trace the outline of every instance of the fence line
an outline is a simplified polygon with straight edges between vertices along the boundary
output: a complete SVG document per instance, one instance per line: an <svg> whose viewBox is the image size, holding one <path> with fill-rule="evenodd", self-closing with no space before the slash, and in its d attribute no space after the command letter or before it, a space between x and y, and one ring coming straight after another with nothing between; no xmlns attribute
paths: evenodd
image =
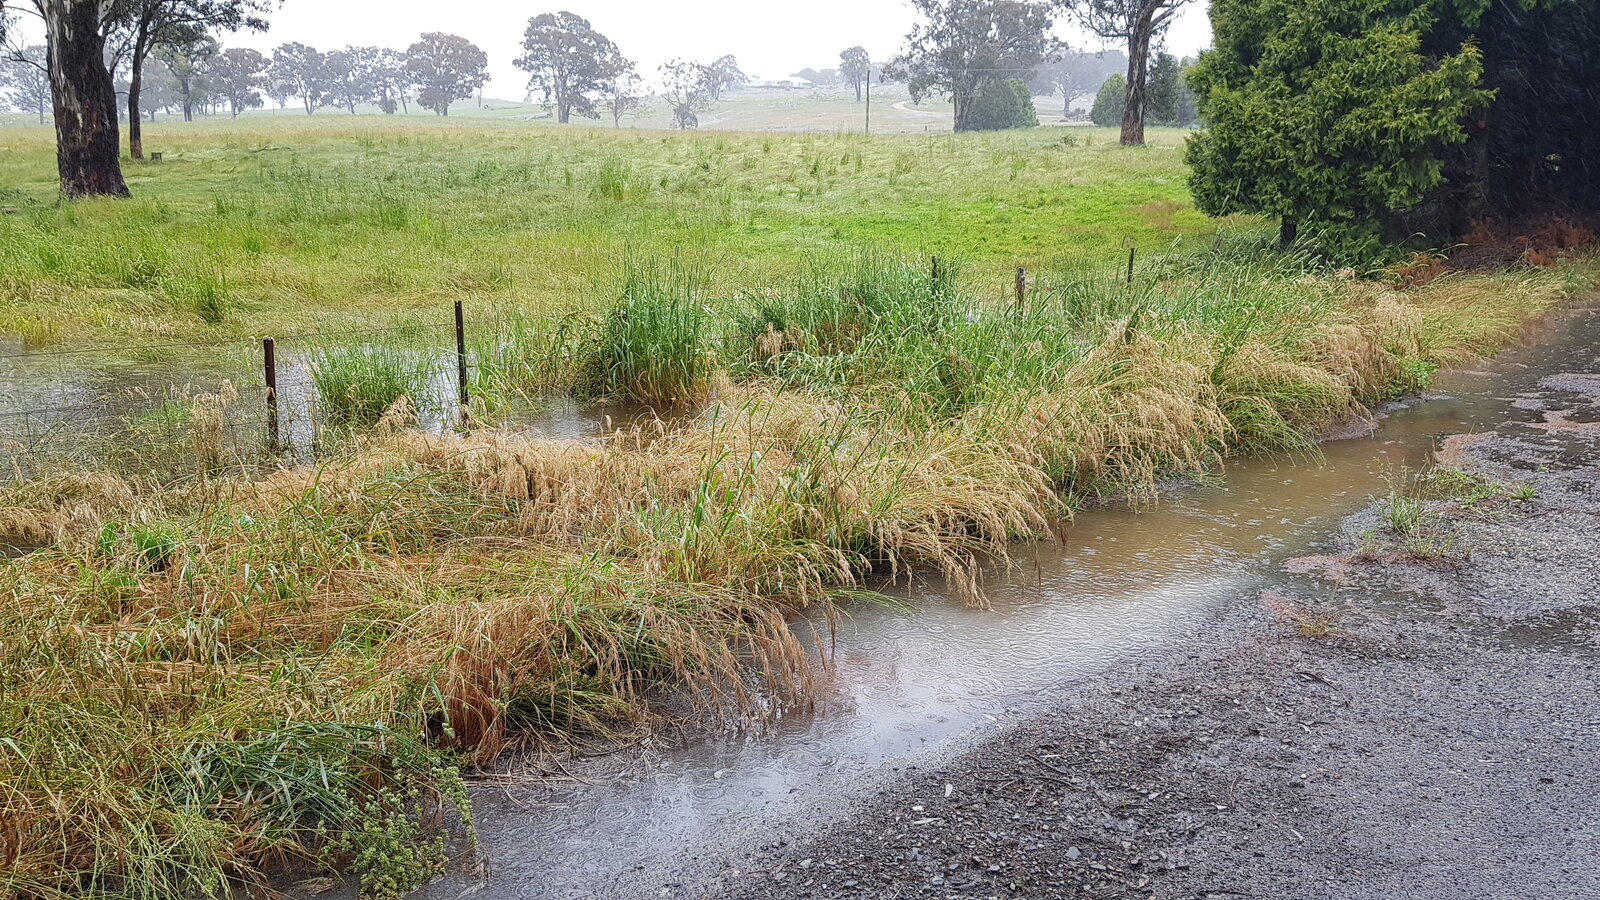
<svg viewBox="0 0 1600 900"><path fill-rule="evenodd" d="M460 299L453 302L453 322L423 322L377 327L294 332L283 336L249 337L162 344L137 348L140 352L259 345L261 393L246 389L240 393L264 404L264 417L217 424L231 432L243 427L262 428L265 447L294 454L295 448L283 443L283 422L308 423L313 442L320 432L315 373L280 370L279 344L299 345L302 353L313 352L317 344L332 339L399 333L421 336L453 326L453 342L416 348L454 357L454 410L439 409L441 416L453 412L457 423L464 422L471 404L471 373L483 366L469 358L465 306ZM0 411L0 421L13 421L78 412L98 412L102 415L43 422L37 433L30 425L25 436L87 443L84 434L63 432L65 425L120 419L139 413L110 397L105 402ZM0 361L28 361L127 352L130 348L101 346L65 350L0 354ZM1010 309L1020 316L1029 312L1030 274L1026 267L1015 268L1014 297ZM0 457L45 456L50 452L40 447L29 449L11 445L25 435L0 429ZM558 313L515 313L513 321L563 322L585 315L583 309ZM928 275L936 285L955 269L936 255L928 258ZM573 359L577 352L569 346L555 349L538 359L544 363ZM1135 276L1136 250L1129 248L1125 282L1131 287ZM729 341L741 332L710 329L705 333L713 340ZM192 401L201 391L185 397L159 397L161 403ZM1004 310L985 301L974 301L974 309ZM443 378L427 377L431 387L442 388ZM135 361L117 361L116 366L150 365ZM506 317L490 316L488 322L506 322ZM298 404L284 390L294 387ZM448 428L450 422L443 420L433 424ZM1032 291L1040 290L1034 275Z"/></svg>

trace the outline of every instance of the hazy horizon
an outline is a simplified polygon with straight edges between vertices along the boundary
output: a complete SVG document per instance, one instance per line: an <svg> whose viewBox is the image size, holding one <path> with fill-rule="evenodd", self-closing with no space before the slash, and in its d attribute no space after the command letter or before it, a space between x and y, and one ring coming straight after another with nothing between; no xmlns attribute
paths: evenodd
<svg viewBox="0 0 1600 900"><path fill-rule="evenodd" d="M269 32L221 35L223 45L253 47L265 52L285 42L302 42L325 52L349 45L376 45L404 49L423 32L440 31L461 35L479 45L489 55L491 78L484 95L502 99L520 99L526 92L527 76L514 66L528 18L541 13L568 10L588 19L652 80L661 62L679 56L705 62L732 53L751 78L781 78L805 68L837 67L839 51L854 45L864 46L876 61L886 59L903 47L905 36L918 17L907 0L815 0L803 6L782 7L731 0L698 0L689 4L668 4L646 0L578 0L550 5L471 0L445 7L419 0L288 0L271 14ZM1211 43L1206 0L1200 0L1182 10L1166 38L1166 49L1180 55L1191 54ZM1056 26L1056 35L1082 50L1121 49L1121 45L1104 43L1063 22ZM24 15L21 28L30 40L39 40L38 23Z"/></svg>

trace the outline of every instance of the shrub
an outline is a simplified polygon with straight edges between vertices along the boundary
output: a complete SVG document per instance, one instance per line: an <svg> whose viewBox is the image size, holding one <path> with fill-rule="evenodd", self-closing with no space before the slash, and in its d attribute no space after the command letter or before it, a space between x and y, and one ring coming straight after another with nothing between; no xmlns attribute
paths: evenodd
<svg viewBox="0 0 1600 900"><path fill-rule="evenodd" d="M1090 113L1091 120L1095 125L1105 127L1115 127L1121 124L1126 108L1127 81L1124 75L1114 74L1104 82L1097 94Z"/></svg>
<svg viewBox="0 0 1600 900"><path fill-rule="evenodd" d="M1031 127L1039 125L1030 90L1021 79L1000 80L990 79L981 82L970 102L972 106L964 117L964 130L987 131Z"/></svg>

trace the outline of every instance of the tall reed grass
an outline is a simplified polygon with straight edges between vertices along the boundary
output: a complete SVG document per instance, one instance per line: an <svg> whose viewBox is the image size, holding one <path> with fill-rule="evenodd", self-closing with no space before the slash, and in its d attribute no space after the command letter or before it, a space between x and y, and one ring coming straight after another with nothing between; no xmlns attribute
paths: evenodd
<svg viewBox="0 0 1600 900"><path fill-rule="evenodd" d="M715 358L710 330L711 314L697 293L701 288L699 273L677 261L667 265L654 262L630 263L624 276L620 299L602 318L596 337L584 349L574 388L579 398L622 397L646 402L677 403L692 401L702 395Z"/></svg>

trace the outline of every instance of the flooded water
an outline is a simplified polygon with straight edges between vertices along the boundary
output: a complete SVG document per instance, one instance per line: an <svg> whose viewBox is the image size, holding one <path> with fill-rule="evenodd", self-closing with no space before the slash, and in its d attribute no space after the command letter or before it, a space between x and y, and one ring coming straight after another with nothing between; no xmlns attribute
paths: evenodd
<svg viewBox="0 0 1600 900"><path fill-rule="evenodd" d="M611 760L568 761L542 782L479 787L475 801L491 874L481 881L450 875L416 895L427 898L510 898L613 896L684 896L673 883L694 857L701 872L715 871L738 848L789 838L842 813L849 798L884 774L911 766L1003 725L1081 675L1198 633L1226 607L1281 577L1281 561L1331 533L1341 519L1387 491L1392 476L1428 463L1441 437L1540 416L1517 395L1533 392L1544 373L1600 371L1600 320L1591 307L1557 315L1522 347L1487 365L1443 374L1429 399L1393 409L1372 436L1328 444L1321 460L1235 460L1220 483L1176 489L1153 509L1102 508L1084 511L1057 540L1018 550L1021 571L990 579L991 608L970 608L932 584L916 583L906 593L911 609L857 608L839 624L832 661L815 712L762 734L732 736L672 747L660 740Z"/></svg>
<svg viewBox="0 0 1600 900"><path fill-rule="evenodd" d="M105 354L90 352L30 352L15 341L0 343L0 470L7 476L45 471L65 458L114 467L122 452L137 446L151 451L137 458L147 464L151 453L163 454L176 472L193 471L189 410L195 397L230 385L238 396L224 413L225 444L233 460L245 465L283 461L309 463L338 441L328 442L330 424L312 372L316 348L280 344L277 356L277 416L269 418L259 344L237 341L212 348L177 348L178 355L152 361L104 360ZM544 437L586 439L656 417L656 411L637 404L592 405L553 398L521 403L494 413L489 423ZM461 419L454 351L417 346L409 351L428 372L423 398L414 398L421 428L442 431L455 427Z"/></svg>
<svg viewBox="0 0 1600 900"><path fill-rule="evenodd" d="M557 777L477 788L475 800L490 876L482 881L451 876L418 893L421 898L536 898L658 893L693 855L715 870L723 852L784 838L843 812L848 798L883 775L930 758L1004 724L1068 685L1072 678L1199 633L1228 605L1279 578L1280 562L1330 533L1341 519L1387 491L1392 476L1428 463L1441 437L1517 420L1544 421L1534 395L1544 374L1599 372L1600 320L1591 306L1556 315L1523 346L1488 364L1442 375L1431 398L1392 410L1374 435L1327 444L1321 459L1232 461L1222 479L1167 492L1159 505L1137 513L1117 506L1083 511L1055 540L1017 549L1018 568L989 577L989 608L969 607L932 582L902 587L907 609L867 606L848 609L838 624L815 709L767 731L674 745L663 737L608 759L570 761L552 770ZM249 351L207 361L99 367L6 352L0 398L0 442L45 436L69 446L83 439L81 424L66 412L27 412L34 409L96 410L124 417L232 380L246 395L237 414L238 427L259 438L266 420ZM555 402L516 410L507 422L535 434L580 438L634 422L650 411ZM315 400L304 356L280 354L284 438L292 446L315 442ZM448 410L434 424L447 428Z"/></svg>

